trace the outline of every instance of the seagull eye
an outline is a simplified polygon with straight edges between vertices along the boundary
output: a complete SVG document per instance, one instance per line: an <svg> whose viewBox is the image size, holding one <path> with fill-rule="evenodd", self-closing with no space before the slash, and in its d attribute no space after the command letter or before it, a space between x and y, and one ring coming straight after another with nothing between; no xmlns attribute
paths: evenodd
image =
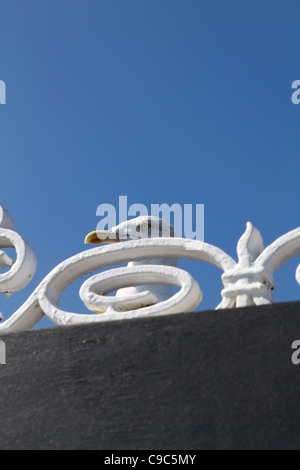
<svg viewBox="0 0 300 470"><path fill-rule="evenodd" d="M148 230L149 229L151 225L148 223L142 223L144 224L140 224L142 225L140 226L142 230Z"/></svg>

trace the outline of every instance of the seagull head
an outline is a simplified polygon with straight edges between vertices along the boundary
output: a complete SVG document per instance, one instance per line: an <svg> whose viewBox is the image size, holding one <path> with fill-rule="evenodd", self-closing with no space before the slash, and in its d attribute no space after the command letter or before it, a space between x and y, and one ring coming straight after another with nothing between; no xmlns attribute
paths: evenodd
<svg viewBox="0 0 300 470"><path fill-rule="evenodd" d="M85 238L85 243L90 244L113 243L131 240L137 240L146 238L169 237L175 237L176 235L173 226L159 217L151 216L142 216L123 222L109 230L97 230L89 233Z"/></svg>
<svg viewBox="0 0 300 470"><path fill-rule="evenodd" d="M175 237L176 235L173 226L169 223L158 217L152 216L139 216L139 217L123 222L109 230L97 230L89 233L85 238L85 243L92 244L113 243L126 242L132 240L137 240L164 237ZM151 284L149 285L140 285L121 288L116 293L116 297L128 298L138 294L145 293L145 298L138 300L134 300L130 303L132 309L154 304L169 298L173 295L172 285L163 285ZM139 260L129 262L127 266L146 265L152 264L159 265L167 265L176 266L177 258L158 258L150 259Z"/></svg>
<svg viewBox="0 0 300 470"><path fill-rule="evenodd" d="M176 235L173 226L159 217L151 216L139 216L139 217L123 222L109 230L97 230L89 233L85 238L85 243L91 244L112 243L126 242L130 240L135 240L164 237L175 237ZM131 304L131 308L135 309L141 307L153 304L170 298L173 294L172 285L159 285L152 284L148 285L140 285L129 287L120 288L116 293L116 297L131 297L142 292L147 296L143 299L139 300L134 300ZM177 262L176 258L154 258L128 262L128 266L145 265L153 264L158 265L165 265L176 266Z"/></svg>

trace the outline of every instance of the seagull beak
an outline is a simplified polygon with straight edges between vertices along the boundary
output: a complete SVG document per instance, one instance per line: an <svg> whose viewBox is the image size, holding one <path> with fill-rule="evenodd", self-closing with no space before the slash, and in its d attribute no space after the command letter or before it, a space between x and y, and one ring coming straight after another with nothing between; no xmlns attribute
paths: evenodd
<svg viewBox="0 0 300 470"><path fill-rule="evenodd" d="M84 243L87 244L96 244L107 243L111 243L120 242L119 237L117 233L113 232L110 230L107 230L103 231L94 231L89 233L85 238Z"/></svg>

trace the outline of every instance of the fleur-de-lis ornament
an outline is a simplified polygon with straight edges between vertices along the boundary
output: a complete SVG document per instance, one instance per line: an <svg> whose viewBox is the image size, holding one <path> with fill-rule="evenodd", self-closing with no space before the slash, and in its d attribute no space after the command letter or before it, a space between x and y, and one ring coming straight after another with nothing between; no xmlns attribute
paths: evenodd
<svg viewBox="0 0 300 470"><path fill-rule="evenodd" d="M266 248L264 248L262 237L259 231L248 221L245 232L240 239L237 245L238 262L231 268L226 270L222 276L224 287L221 293L223 300L218 306L218 309L268 304L273 302L272 290L274 289L273 274L281 265L300 252L300 228L291 231L276 240ZM296 279L300 285L300 264L296 273Z"/></svg>

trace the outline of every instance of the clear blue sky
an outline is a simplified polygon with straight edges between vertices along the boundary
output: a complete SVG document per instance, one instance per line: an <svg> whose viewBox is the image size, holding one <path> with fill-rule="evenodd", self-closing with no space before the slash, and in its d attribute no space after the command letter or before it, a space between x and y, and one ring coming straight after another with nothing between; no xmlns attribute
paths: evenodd
<svg viewBox="0 0 300 470"><path fill-rule="evenodd" d="M16 223L16 229L31 245L37 254L38 264L36 275L29 287L9 299L1 298L0 309L6 316L17 309L46 274L62 260L89 248L83 244L84 235L97 226L96 207L103 202L117 205L119 195L127 195L129 205L138 202L150 207L151 203L205 204L205 241L218 246L236 258L236 244L249 220L260 230L266 246L282 234L299 226L300 108L291 102L292 82L300 79L299 45L300 33L300 4L298 0L275 1L201 0L0 0L0 77L7 85L7 104L0 106L1 204L9 210ZM214 308L220 302L221 270L192 261L189 268L202 287L204 299L200 309ZM300 289L294 279L299 256L279 270L275 277L276 287L274 296L277 301L300 299ZM77 291L66 293L61 307L80 312L82 308Z"/></svg>

